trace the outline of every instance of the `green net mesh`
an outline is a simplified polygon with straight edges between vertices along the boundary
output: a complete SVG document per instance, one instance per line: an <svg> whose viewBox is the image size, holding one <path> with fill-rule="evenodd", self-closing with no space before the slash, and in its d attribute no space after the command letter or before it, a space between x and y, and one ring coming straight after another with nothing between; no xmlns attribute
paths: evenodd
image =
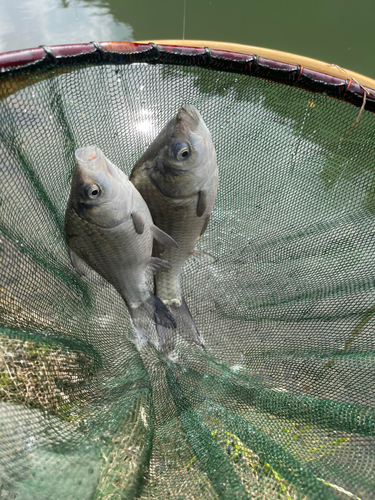
<svg viewBox="0 0 375 500"><path fill-rule="evenodd" d="M374 458L375 435L375 286L375 115L366 110L349 136L340 142L357 118L359 108L329 97L244 75L174 65L122 64L84 66L77 63L69 73L41 69L31 85L23 87L29 73L8 74L2 82L20 89L0 101L0 399L0 498L25 500L90 499L277 499L366 499L375 497ZM216 259L193 258L188 261L181 276L183 293L207 348L205 352L180 340L177 358L167 361L152 345L138 351L129 338L131 324L125 304L115 290L98 276L77 277L69 262L63 224L76 148L94 144L126 174L183 102L196 105L211 132L217 153L220 179L218 194L208 229L196 245Z"/></svg>

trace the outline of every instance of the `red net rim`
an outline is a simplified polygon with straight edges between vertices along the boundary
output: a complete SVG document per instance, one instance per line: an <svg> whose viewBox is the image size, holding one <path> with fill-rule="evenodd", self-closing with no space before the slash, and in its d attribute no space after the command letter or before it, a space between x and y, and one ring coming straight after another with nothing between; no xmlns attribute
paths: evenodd
<svg viewBox="0 0 375 500"><path fill-rule="evenodd" d="M249 75L332 97L352 104L359 107L364 106L366 110L375 112L375 90L364 86L348 74L341 78L332 74L311 69L299 64L294 64L253 54L248 54L207 47L131 42L92 42L81 44L46 46L4 53L0 54L0 76L14 75L22 73L26 70L31 72L50 67L68 67L77 62L84 64L103 64L107 63L128 64L135 62L144 62L152 64L175 64L187 66L198 66L210 69Z"/></svg>

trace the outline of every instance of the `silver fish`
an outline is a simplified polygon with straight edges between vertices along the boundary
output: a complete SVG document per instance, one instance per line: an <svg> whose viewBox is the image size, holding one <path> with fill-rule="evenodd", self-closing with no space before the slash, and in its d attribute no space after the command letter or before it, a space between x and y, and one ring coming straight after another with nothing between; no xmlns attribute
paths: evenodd
<svg viewBox="0 0 375 500"><path fill-rule="evenodd" d="M115 287L127 305L135 326L143 325L144 313L154 318L155 322L167 328L176 328L176 323L173 316L163 303L149 291L145 283L147 272L164 271L169 268L168 263L160 259L151 257L154 238L164 245L177 247L176 242L153 224L150 212L144 200L125 174L105 157L99 148L92 145L75 150L76 166L72 176L70 194L65 215L65 233L72 265L79 274L85 274L83 261Z"/></svg>
<svg viewBox="0 0 375 500"><path fill-rule="evenodd" d="M180 108L176 116L166 125L133 168L130 180L142 195L150 210L155 224L173 238L178 244L178 248L168 248L161 242L155 242L153 253L155 257L167 260L172 267L164 273L156 274L155 279L156 294L171 310L177 321L179 334L186 340L202 345L200 336L181 293L180 280L182 267L188 258L194 253L197 240L206 230L216 197L218 184L218 172L216 154L210 133L197 109L192 105L186 105ZM171 334L158 327L160 344L172 344L166 350L173 346L174 342Z"/></svg>

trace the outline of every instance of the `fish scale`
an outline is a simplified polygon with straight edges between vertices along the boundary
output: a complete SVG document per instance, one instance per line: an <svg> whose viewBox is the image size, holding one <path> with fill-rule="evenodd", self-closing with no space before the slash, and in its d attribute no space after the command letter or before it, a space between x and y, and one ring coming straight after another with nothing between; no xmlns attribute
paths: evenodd
<svg viewBox="0 0 375 500"><path fill-rule="evenodd" d="M185 199L174 199L165 197L165 202L162 206L151 201L156 199L155 194L156 187L150 184L146 197L150 202L149 207L155 218L160 224L160 228L168 234L175 234L174 238L176 242L178 241L179 248L169 248L162 245L157 242L154 243L153 255L168 261L171 267L169 271L155 274L155 284L157 292L157 296L166 304L180 306L182 301L181 296L180 280L181 270L187 259L193 254L197 240L206 221L206 217L197 218L196 210L198 195ZM172 217L165 217L166 212Z"/></svg>
<svg viewBox="0 0 375 500"><path fill-rule="evenodd" d="M177 330L181 337L202 346L201 338L181 293L180 278L183 265L194 252L197 239L206 229L216 196L218 183L218 172L215 152L210 133L197 109L190 104L180 108L175 117L168 123L134 166L130 179L141 194L149 207L154 223L173 238L178 244L178 248L168 248L158 242L154 242L153 255L169 262L171 268L164 273L156 273L155 278L155 293L172 311L178 325ZM159 339L164 351L174 348L174 341L170 333L158 327Z"/></svg>
<svg viewBox="0 0 375 500"><path fill-rule="evenodd" d="M126 297L126 303L136 306L148 299L149 292L145 284L144 271L148 263L152 245L152 236L150 236L148 223L144 234L140 237L141 242L137 242L130 238L125 253L123 240L134 232L131 216L119 226L111 229L111 238L107 238L109 230L86 224L78 215L72 209L69 218L76 227L80 227L80 232L73 236L68 229L69 247L84 259L95 270L110 283L114 286L121 296ZM87 250L87 239L91 240L90 251ZM132 285L137 282L137 286Z"/></svg>
<svg viewBox="0 0 375 500"><path fill-rule="evenodd" d="M71 190L65 216L65 232L72 264L79 274L84 275L85 271L82 261L106 279L120 294L129 310L134 325L143 338L152 336L144 333L145 317L150 316L158 323L167 328L174 328L176 324L173 316L163 303L149 291L146 285L146 274L168 268L168 264L162 260L151 258L153 238L163 241L167 245L177 246L176 242L153 224L150 212L144 200L125 174L108 160L96 146L89 146L76 150L77 165L72 175Z"/></svg>

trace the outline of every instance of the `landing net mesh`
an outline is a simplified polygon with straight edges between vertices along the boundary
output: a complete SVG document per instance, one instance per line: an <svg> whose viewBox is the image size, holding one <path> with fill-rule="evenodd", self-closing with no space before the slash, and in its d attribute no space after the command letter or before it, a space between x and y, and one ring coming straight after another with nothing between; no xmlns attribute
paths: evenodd
<svg viewBox="0 0 375 500"><path fill-rule="evenodd" d="M32 85L24 86L30 72L2 75L2 84L20 89L0 100L0 422L0 499L205 499L317 499L374 498L375 366L375 114L365 110L353 131L340 142L356 120L360 108L319 94L244 75L189 66L154 64L76 64L67 72L40 69ZM192 257L183 269L182 290L207 350L179 341L175 359L167 361L152 345L138 351L130 339L131 324L125 304L115 290L99 277L78 277L69 262L63 224L76 148L94 144L127 175L150 143L183 103L195 104L211 132L218 156L219 191L208 228L196 246L216 258Z"/></svg>

